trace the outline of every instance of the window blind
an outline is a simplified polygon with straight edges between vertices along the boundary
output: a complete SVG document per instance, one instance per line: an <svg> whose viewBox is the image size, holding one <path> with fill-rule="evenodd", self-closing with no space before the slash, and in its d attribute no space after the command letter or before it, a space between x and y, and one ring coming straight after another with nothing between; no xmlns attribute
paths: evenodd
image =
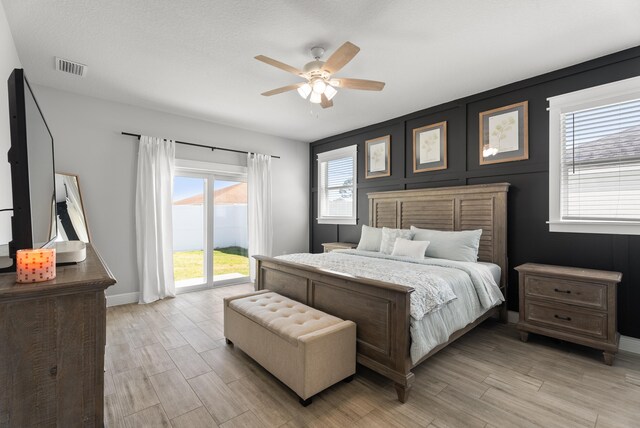
<svg viewBox="0 0 640 428"><path fill-rule="evenodd" d="M356 220L355 196L356 192L355 180L356 166L356 146L351 146L346 148L324 153L318 155L319 189L318 221L322 223L346 223L355 224Z"/></svg>
<svg viewBox="0 0 640 428"><path fill-rule="evenodd" d="M560 118L561 132L561 177L560 199L562 220L604 221L640 221L640 99L562 113Z"/></svg>

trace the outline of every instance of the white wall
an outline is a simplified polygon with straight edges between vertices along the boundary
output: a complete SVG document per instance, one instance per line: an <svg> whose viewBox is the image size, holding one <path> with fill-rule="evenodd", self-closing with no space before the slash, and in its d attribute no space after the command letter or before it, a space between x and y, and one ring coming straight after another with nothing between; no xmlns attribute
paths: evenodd
<svg viewBox="0 0 640 428"><path fill-rule="evenodd" d="M0 209L8 208L12 207L11 179L10 174L10 165L7 160L7 152L11 146L10 137L10 128L7 85L7 80L13 69L22 67L19 59L2 4L0 2ZM11 239L11 211L7 212L0 212L0 245L8 243Z"/></svg>
<svg viewBox="0 0 640 428"><path fill-rule="evenodd" d="M140 133L198 143L278 155L283 158L273 160L274 255L308 250L309 146L303 143L213 123L78 95L36 85L34 91L54 137L57 171L78 174L87 213L87 220L94 243L119 282L107 291L108 295L138 292L134 207L138 143L135 138L120 135L121 131ZM246 155L177 145L177 158L240 165L246 165Z"/></svg>
<svg viewBox="0 0 640 428"><path fill-rule="evenodd" d="M205 234L204 229L204 205L186 205L174 206L172 215L173 227L173 245L174 251L183 251L202 250L204 247Z"/></svg>
<svg viewBox="0 0 640 428"><path fill-rule="evenodd" d="M222 248L236 246L243 248L248 248L248 236L247 232L248 216L247 204L230 204L226 205L220 205L214 206L214 248Z"/></svg>
<svg viewBox="0 0 640 428"><path fill-rule="evenodd" d="M248 244L247 227L248 221L246 204L214 205L214 248L222 248L236 246L247 249ZM173 245L174 251L181 251L202 250L204 246L204 205L173 205Z"/></svg>

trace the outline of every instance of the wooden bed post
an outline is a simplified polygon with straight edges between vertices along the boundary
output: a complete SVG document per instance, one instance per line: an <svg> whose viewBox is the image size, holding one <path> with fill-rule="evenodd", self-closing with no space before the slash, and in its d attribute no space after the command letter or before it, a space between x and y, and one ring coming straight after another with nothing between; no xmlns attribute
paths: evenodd
<svg viewBox="0 0 640 428"><path fill-rule="evenodd" d="M408 399L410 391L412 387L412 385L405 386L395 382L394 386L397 394L398 399L401 403L405 403Z"/></svg>

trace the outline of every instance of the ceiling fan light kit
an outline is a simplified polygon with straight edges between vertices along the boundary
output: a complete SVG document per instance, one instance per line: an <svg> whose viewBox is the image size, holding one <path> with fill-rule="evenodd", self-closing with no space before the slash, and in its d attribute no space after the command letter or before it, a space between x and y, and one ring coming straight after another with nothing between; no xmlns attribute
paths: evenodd
<svg viewBox="0 0 640 428"><path fill-rule="evenodd" d="M330 85L326 85L326 87L324 91L324 95L330 100L337 94L337 90L332 86Z"/></svg>
<svg viewBox="0 0 640 428"><path fill-rule="evenodd" d="M303 99L307 99L311 93L312 92L312 88L310 84L306 83L305 83L301 86L297 89L297 90L299 94Z"/></svg>
<svg viewBox="0 0 640 428"><path fill-rule="evenodd" d="M321 94L320 94L316 92L312 92L310 97L309 99L311 103L315 103L316 104L321 103Z"/></svg>
<svg viewBox="0 0 640 428"><path fill-rule="evenodd" d="M324 89L325 90L327 85L326 84L321 78L316 78L313 80L312 89L313 87L313 92L320 94L324 93Z"/></svg>
<svg viewBox="0 0 640 428"><path fill-rule="evenodd" d="M336 73L355 57L361 48L347 41L339 48L324 62L320 60L325 51L323 47L314 47L310 50L314 60L306 64L301 70L260 54L254 58L258 60L305 79L305 83L294 84L264 92L262 96L270 96L296 89L299 95L304 99L316 104L320 103L323 109L334 106L332 100L338 92L336 88L363 90L380 91L384 88L384 82L359 79L342 78L336 79L331 76Z"/></svg>

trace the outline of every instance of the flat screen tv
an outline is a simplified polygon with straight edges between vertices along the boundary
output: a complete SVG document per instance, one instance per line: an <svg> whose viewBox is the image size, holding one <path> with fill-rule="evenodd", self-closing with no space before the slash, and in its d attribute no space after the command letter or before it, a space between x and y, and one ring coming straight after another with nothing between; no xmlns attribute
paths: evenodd
<svg viewBox="0 0 640 428"><path fill-rule="evenodd" d="M8 80L8 87L11 141L11 147L8 154L11 170L13 207L12 226L12 240L9 244L9 255L14 258L16 250L28 248L39 248L51 246L57 235L57 215L56 210L54 154L53 137L22 69L14 69Z"/></svg>

